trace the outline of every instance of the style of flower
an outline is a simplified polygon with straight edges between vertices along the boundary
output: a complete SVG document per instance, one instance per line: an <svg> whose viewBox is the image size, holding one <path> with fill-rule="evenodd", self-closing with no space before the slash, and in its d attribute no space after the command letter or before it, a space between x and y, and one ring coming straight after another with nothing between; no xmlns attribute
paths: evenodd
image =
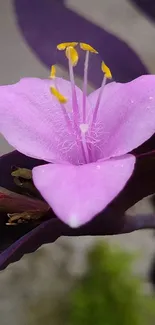
<svg viewBox="0 0 155 325"><path fill-rule="evenodd" d="M70 42L57 45L58 50L64 51L68 61L70 81L56 77L56 68L52 65L50 78L46 80L34 78L26 78L13 85L0 87L0 131L10 144L18 150L28 156L46 161L48 163L34 168L32 172L35 186L59 218L72 227L77 227L89 221L105 208L119 193L124 187L134 170L135 158L130 152L151 137L155 131L155 76L151 75L142 76L129 83L124 84L113 82L106 85L107 80L112 78L110 70L105 63L101 61L101 69L103 73L103 80L100 88L87 95L87 85L89 61L90 54L97 55L97 51L89 45L84 43ZM78 64L79 57L77 49L79 45L85 54L83 91L75 85L74 72L74 66Z"/></svg>

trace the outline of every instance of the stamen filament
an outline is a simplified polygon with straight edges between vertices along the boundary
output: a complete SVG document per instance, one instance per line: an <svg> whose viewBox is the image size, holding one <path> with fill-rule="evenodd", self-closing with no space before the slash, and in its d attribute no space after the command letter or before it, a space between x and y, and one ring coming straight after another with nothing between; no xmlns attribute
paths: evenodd
<svg viewBox="0 0 155 325"><path fill-rule="evenodd" d="M95 124L97 116L98 111L102 96L104 88L106 83L107 77L104 75L102 83L100 89L98 97L94 111L92 120L91 127Z"/></svg>
<svg viewBox="0 0 155 325"><path fill-rule="evenodd" d="M90 162L89 153L86 140L85 137L85 133L81 133L82 145L82 149L83 153L86 163L89 163Z"/></svg>
<svg viewBox="0 0 155 325"><path fill-rule="evenodd" d="M65 107L62 102L62 100L61 102L57 96L56 97L60 104L64 118L66 122L69 132L73 133L71 132L73 132L71 122L68 115ZM60 94L58 89L55 77L54 75L53 80L54 87L50 87L50 89L51 93L55 96L55 94L56 94ZM51 70L53 70L55 75L56 75L56 69L55 71L52 67ZM54 95L54 91L55 93Z"/></svg>
<svg viewBox="0 0 155 325"><path fill-rule="evenodd" d="M69 67L69 74L71 83L72 93L72 98L73 116L74 126L76 133L77 136L76 139L77 144L80 145L82 153L85 163L89 162L89 158L87 149L85 148L86 144L86 141L83 141L83 139L81 135L80 134L79 124L80 118L79 110L77 98L75 84L74 73L73 68L74 62L72 62L71 55L69 47L65 50L67 51L67 55ZM81 136L81 140L80 138Z"/></svg>
<svg viewBox="0 0 155 325"><path fill-rule="evenodd" d="M79 116L79 111L77 99L76 90L75 86L74 73L72 64L70 55L70 51L68 51L68 58L69 70L69 74L71 83L72 93L72 104L74 120L74 125L77 132L78 134L79 132L78 128Z"/></svg>
<svg viewBox="0 0 155 325"><path fill-rule="evenodd" d="M112 79L112 75L110 70L106 64L102 61L101 66L101 70L103 71L104 75L100 90L95 109L93 115L91 128L92 127L94 123L95 125L96 120L99 107L101 100L101 99L103 92L106 82L107 79Z"/></svg>
<svg viewBox="0 0 155 325"><path fill-rule="evenodd" d="M81 136L82 143L81 144L83 155L85 158L86 163L90 162L90 159L89 152L86 139L85 135L89 128L89 125L87 124L81 123L83 124L80 124Z"/></svg>
<svg viewBox="0 0 155 325"><path fill-rule="evenodd" d="M71 133L73 132L71 122L67 113L66 109L62 103L61 105L60 105L65 119L68 129Z"/></svg>
<svg viewBox="0 0 155 325"><path fill-rule="evenodd" d="M84 76L83 91L83 123L87 122L86 121L86 105L87 89L88 75L88 71L89 55L89 51L86 51L85 59L84 68Z"/></svg>
<svg viewBox="0 0 155 325"><path fill-rule="evenodd" d="M96 150L97 146L96 137L96 131L95 127L97 127L96 123L98 114L99 108L101 104L102 96L107 79L112 79L112 75L110 69L102 60L101 65L101 69L104 75L100 89L98 91L98 95L95 107L94 107L92 111L90 104L87 108L87 92L88 76L89 52L93 53L98 54L98 53L93 47L88 44L84 43L79 43L80 48L85 51L84 71L83 82L82 109L82 111L78 104L78 95L75 83L74 72L74 68L77 64L79 59L79 55L76 46L79 44L76 42L65 42L57 45L57 49L61 51L65 51L66 58L68 59L69 73L71 87L72 105L71 116L67 111L67 106L65 107L68 99L62 94L58 90L57 86L51 88L52 94L56 97L60 104L67 126L69 131L74 138L74 144L75 142L78 149L81 157L82 154L84 163L89 163L95 160ZM51 69L50 79L54 79L52 84L56 85L55 77L56 73L55 65ZM89 112L86 111L89 109ZM93 143L91 140L92 137Z"/></svg>

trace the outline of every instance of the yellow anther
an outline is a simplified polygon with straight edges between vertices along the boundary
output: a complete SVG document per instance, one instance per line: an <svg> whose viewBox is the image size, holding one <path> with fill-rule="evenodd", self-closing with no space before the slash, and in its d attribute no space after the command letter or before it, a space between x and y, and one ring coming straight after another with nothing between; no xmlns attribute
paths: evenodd
<svg viewBox="0 0 155 325"><path fill-rule="evenodd" d="M54 65L52 65L51 68L50 74L50 78L53 79L56 77L56 69Z"/></svg>
<svg viewBox="0 0 155 325"><path fill-rule="evenodd" d="M67 102L67 98L60 93L56 88L51 86L50 89L51 93L55 96L60 103L65 104Z"/></svg>
<svg viewBox="0 0 155 325"><path fill-rule="evenodd" d="M112 77L111 71L110 70L107 65L103 62L101 64L101 69L105 75L105 76L107 79L111 79Z"/></svg>
<svg viewBox="0 0 155 325"><path fill-rule="evenodd" d="M74 47L78 45L78 42L67 42L65 43L61 43L57 45L57 49L60 50L64 50L68 47L70 46Z"/></svg>
<svg viewBox="0 0 155 325"><path fill-rule="evenodd" d="M93 53L98 54L98 53L93 47L88 44L84 43L80 43L81 50L82 49L86 51L92 52Z"/></svg>
<svg viewBox="0 0 155 325"><path fill-rule="evenodd" d="M76 66L78 62L79 57L78 54L78 53L74 47L70 46L69 45L66 49L66 56L70 61L72 65L72 66Z"/></svg>

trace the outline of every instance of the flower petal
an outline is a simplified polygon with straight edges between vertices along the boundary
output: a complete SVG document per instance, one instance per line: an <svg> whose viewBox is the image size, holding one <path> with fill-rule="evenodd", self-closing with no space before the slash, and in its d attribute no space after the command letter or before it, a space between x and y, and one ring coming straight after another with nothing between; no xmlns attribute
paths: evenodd
<svg viewBox="0 0 155 325"><path fill-rule="evenodd" d="M35 78L26 78L13 85L0 87L0 131L10 144L18 150L28 156L41 159L48 161L55 161L59 162L64 161L68 161L76 164L84 162L78 150L74 137L72 133L68 128L62 109L61 105L58 101L50 92L50 86L54 84L52 80L43 80ZM72 109L71 84L67 81L60 78L56 78L56 84L59 90L69 100L65 106L70 112ZM78 103L81 108L82 91L76 86ZM72 113L69 113L71 120L72 118Z"/></svg>
<svg viewBox="0 0 155 325"><path fill-rule="evenodd" d="M126 156L102 162L102 161L90 164L79 166L70 165L50 164L33 168L33 180L35 185L45 199L49 204L60 219L72 227L77 227L87 222L104 209L117 195L123 188L134 170L135 157L131 155L126 155Z"/></svg>
<svg viewBox="0 0 155 325"><path fill-rule="evenodd" d="M147 75L138 78L131 82L124 84L114 82L106 86L103 92L96 123L95 131L96 151L96 158L99 159L104 157L107 158L126 154L139 146L153 135L155 131L155 75ZM99 93L99 90L97 90L88 96L88 98L94 109Z"/></svg>

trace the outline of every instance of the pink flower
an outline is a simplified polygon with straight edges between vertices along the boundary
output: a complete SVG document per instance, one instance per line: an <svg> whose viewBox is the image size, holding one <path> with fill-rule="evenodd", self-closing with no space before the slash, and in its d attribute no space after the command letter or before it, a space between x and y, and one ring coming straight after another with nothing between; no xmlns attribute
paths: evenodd
<svg viewBox="0 0 155 325"><path fill-rule="evenodd" d="M0 87L0 131L10 144L25 155L47 161L48 163L33 169L33 178L34 184L59 218L72 227L77 227L87 222L104 209L118 194L124 187L134 170L135 158L130 152L151 137L155 131L155 76L151 75L142 76L131 82L124 84L113 82L105 86L106 80L111 78L111 73L108 67L102 62L103 80L101 87L87 96L87 78L89 54L97 55L96 51L88 45L81 43L81 48L86 51L83 91L75 85L73 68L78 62L78 54L73 43L64 43L57 47L65 50L69 65L70 81L55 77L55 67L52 67L50 79L44 80L33 78L22 79L17 84Z"/></svg>

